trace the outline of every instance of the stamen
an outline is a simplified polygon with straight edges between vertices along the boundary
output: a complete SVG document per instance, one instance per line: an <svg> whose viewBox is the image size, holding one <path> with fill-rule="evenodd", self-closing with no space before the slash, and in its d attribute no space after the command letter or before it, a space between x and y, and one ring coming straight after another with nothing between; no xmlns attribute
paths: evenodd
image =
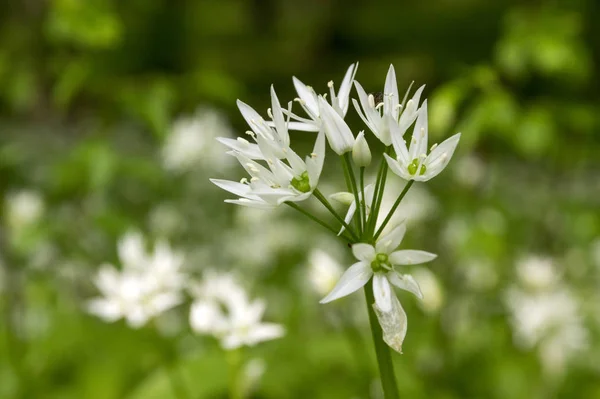
<svg viewBox="0 0 600 399"><path fill-rule="evenodd" d="M254 183L260 180L260 179L256 177L252 177L250 180L250 182Z"/></svg>
<svg viewBox="0 0 600 399"><path fill-rule="evenodd" d="M242 184L248 184L248 179L245 177L241 179L240 182Z"/></svg>
<svg viewBox="0 0 600 399"><path fill-rule="evenodd" d="M327 84L327 85L329 88L333 88L334 87L334 83L331 79Z"/></svg>
<svg viewBox="0 0 600 399"><path fill-rule="evenodd" d="M420 134L421 132L421 137L424 137L425 135L425 128L421 128Z"/></svg>
<svg viewBox="0 0 600 399"><path fill-rule="evenodd" d="M245 145L247 145L250 143L247 140L241 137L239 137L238 136L237 141Z"/></svg>
<svg viewBox="0 0 600 399"><path fill-rule="evenodd" d="M369 94L368 97L368 101L369 105L371 108L375 108L375 100L373 95L371 94Z"/></svg>
<svg viewBox="0 0 600 399"><path fill-rule="evenodd" d="M268 108L267 111L268 116L272 119L274 119L273 116L271 108Z"/></svg>
<svg viewBox="0 0 600 399"><path fill-rule="evenodd" d="M375 106L376 111L377 110L384 106L384 102L381 102Z"/></svg>
<svg viewBox="0 0 600 399"><path fill-rule="evenodd" d="M319 156L317 154L313 152L313 153L310 154L311 158L316 158Z"/></svg>
<svg viewBox="0 0 600 399"><path fill-rule="evenodd" d="M432 145L430 149L430 151L432 151L439 145L436 143Z"/></svg>

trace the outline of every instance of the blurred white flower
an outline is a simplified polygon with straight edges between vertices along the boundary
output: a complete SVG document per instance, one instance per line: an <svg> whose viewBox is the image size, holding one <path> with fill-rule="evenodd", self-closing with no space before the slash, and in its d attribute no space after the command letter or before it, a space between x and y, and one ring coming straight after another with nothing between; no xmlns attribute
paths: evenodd
<svg viewBox="0 0 600 399"><path fill-rule="evenodd" d="M420 264L428 262L434 259L437 255L419 250L395 250L400 244L407 229L404 224L396 227L388 234L380 237L374 246L364 243L357 243L352 246L353 254L359 261L346 270L330 293L319 302L327 303L350 294L361 288L372 279L375 302L374 307L384 333L384 341L394 349L401 352L401 346L406 330L406 316L390 284L410 292L420 298L424 297L417 282L411 275L397 273L395 266Z"/></svg>
<svg viewBox="0 0 600 399"><path fill-rule="evenodd" d="M7 224L12 228L19 229L37 222L44 215L45 207L44 200L38 192L31 190L22 190L7 194L5 201Z"/></svg>
<svg viewBox="0 0 600 399"><path fill-rule="evenodd" d="M88 302L86 307L89 312L108 322L112 322L125 318L129 326L133 328L138 328L143 326L151 319L182 302L182 298L178 292L156 290L155 279L150 279L149 275L138 271L126 270L119 271L111 265L102 265L94 281L102 296Z"/></svg>
<svg viewBox="0 0 600 399"><path fill-rule="evenodd" d="M458 158L454 163L453 171L455 179L461 184L468 187L473 187L482 182L486 172L486 165L478 156L472 155L469 155Z"/></svg>
<svg viewBox="0 0 600 399"><path fill-rule="evenodd" d="M552 287L559 281L559 275L554 266L552 258L529 255L518 260L516 266L517 270L517 274L521 283L527 288L534 290L544 290Z"/></svg>
<svg viewBox="0 0 600 399"><path fill-rule="evenodd" d="M517 269L521 280L526 285L525 289L517 286L511 287L506 293L505 301L511 313L512 322L515 344L528 350L537 346L541 362L545 369L550 373L555 374L563 371L567 362L574 354L588 346L588 332L584 325L580 312L580 306L577 300L568 289L558 284L556 274L552 272L552 263L541 259L532 258L528 260L519 262Z"/></svg>
<svg viewBox="0 0 600 399"><path fill-rule="evenodd" d="M216 171L232 166L232 159L222 152L216 140L217 137L232 137L232 130L225 116L215 109L209 108L198 108L192 117L183 117L175 121L162 149L163 163L166 169L176 172L182 172L189 171L198 166L204 167Z"/></svg>
<svg viewBox="0 0 600 399"><path fill-rule="evenodd" d="M196 298L191 308L190 315L190 324L193 330L198 333L212 335L219 339L223 348L229 350L238 348L242 346L253 346L260 342L275 339L284 335L284 330L281 325L273 323L265 323L261 321L266 307L265 301L259 299L250 301L245 291L230 274L220 274L209 271L201 283L192 286L191 291Z"/></svg>
<svg viewBox="0 0 600 399"><path fill-rule="evenodd" d="M437 277L428 269L420 267L411 272L420 287L423 297L419 304L419 305L425 312L434 313L438 311L443 305L445 300L443 289Z"/></svg>
<svg viewBox="0 0 600 399"><path fill-rule="evenodd" d="M128 233L118 242L118 254L122 269L118 270L112 265L106 264L100 267L94 282L102 296L88 302L86 310L108 322L112 322L124 318L132 328L137 328L143 326L151 319L182 302L183 298L182 293L187 276L182 272L183 258L180 254L174 252L166 242L158 242L151 254L145 250L143 237L137 233Z"/></svg>
<svg viewBox="0 0 600 399"><path fill-rule="evenodd" d="M313 249L308 256L308 262L309 266L308 273L309 280L315 292L322 296L324 296L332 290L339 279L343 272L341 265L331 256L326 252L320 249Z"/></svg>

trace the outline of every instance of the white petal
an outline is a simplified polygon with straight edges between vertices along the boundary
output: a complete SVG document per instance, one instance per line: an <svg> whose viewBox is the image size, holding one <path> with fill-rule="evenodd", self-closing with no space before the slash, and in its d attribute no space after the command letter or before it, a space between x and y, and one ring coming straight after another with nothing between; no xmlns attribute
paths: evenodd
<svg viewBox="0 0 600 399"><path fill-rule="evenodd" d="M410 180L414 177L409 174L407 170L407 166L403 165L396 160L391 157L387 154L384 153L384 156L389 166L391 171L398 176L406 180Z"/></svg>
<svg viewBox="0 0 600 399"><path fill-rule="evenodd" d="M344 219L345 223L349 225L356 211L356 201L353 199L352 203L350 205L346 215ZM339 236L345 231L345 227L343 224L338 232L338 236Z"/></svg>
<svg viewBox="0 0 600 399"><path fill-rule="evenodd" d="M342 117L321 97L319 97L319 107L321 118L324 124L325 133L332 149L339 155L341 155L353 149L354 139L352 132Z"/></svg>
<svg viewBox="0 0 600 399"><path fill-rule="evenodd" d="M376 246L376 253L386 253L388 254L395 250L400 244L405 234L406 230L406 225L403 223L394 228L394 229L384 236L380 237L377 241Z"/></svg>
<svg viewBox="0 0 600 399"><path fill-rule="evenodd" d="M248 333L247 340L249 345L253 345L257 343L266 341L271 340L282 337L285 333L285 329L281 325L273 323L261 323L250 329Z"/></svg>
<svg viewBox="0 0 600 399"><path fill-rule="evenodd" d="M317 97L314 91L310 89L303 83L297 78L293 77L293 83L299 97L304 102L306 106L315 116L319 116L319 107L317 101Z"/></svg>
<svg viewBox="0 0 600 399"><path fill-rule="evenodd" d="M111 300L102 298L90 300L86 305L87 312L96 316L106 322L113 322L119 319L123 316L120 307L116 301Z"/></svg>
<svg viewBox="0 0 600 399"><path fill-rule="evenodd" d="M399 301L395 295L393 295L392 302L392 310L385 312L378 308L377 304L372 304L383 332L383 340L392 348L402 354L402 344L406 335L407 329L407 317Z"/></svg>
<svg viewBox="0 0 600 399"><path fill-rule="evenodd" d="M400 163L407 166L413 159L409 159L409 155L406 143L403 137L405 131L401 130L397 122L393 120L391 116L387 115L386 118L390 133L391 145L392 143L395 151L396 151L397 157Z"/></svg>
<svg viewBox="0 0 600 399"><path fill-rule="evenodd" d="M373 290L376 306L383 312L389 312L392 308L392 296L393 294L390 286L385 274L381 273L375 273L373 277Z"/></svg>
<svg viewBox="0 0 600 399"><path fill-rule="evenodd" d="M414 278L410 275L403 275L393 271L387 274L389 282L397 287L410 292L417 296L418 298L423 299L423 295L418 284Z"/></svg>
<svg viewBox="0 0 600 399"><path fill-rule="evenodd" d="M375 252L375 248L371 245L363 243L357 243L352 245L352 252L356 259L367 262L371 262L375 257L376 253Z"/></svg>
<svg viewBox="0 0 600 399"><path fill-rule="evenodd" d="M243 154L248 158L256 160L256 159L260 160L265 159L259 148L257 144L251 143L243 139L234 139L222 137L217 137L216 140L235 151L239 152Z"/></svg>
<svg viewBox="0 0 600 399"><path fill-rule="evenodd" d="M319 128L319 123L313 123L297 122L291 121L289 122L288 123L288 129L298 131L315 132L319 131L320 127Z"/></svg>
<svg viewBox="0 0 600 399"><path fill-rule="evenodd" d="M231 350L236 349L244 345L243 337L235 331L234 331L225 336L221 339L221 345L224 349Z"/></svg>
<svg viewBox="0 0 600 399"><path fill-rule="evenodd" d="M216 185L222 189L231 193L238 196L243 197L252 196L252 189L249 185L233 181L218 179L209 179L212 183Z"/></svg>
<svg viewBox="0 0 600 399"><path fill-rule="evenodd" d="M386 78L384 89L384 97L387 95L392 95L390 103L391 103L392 109L388 110L387 115L393 115L394 119L397 120L399 113L399 109L397 106L400 100L398 91L395 71L393 65L390 65Z"/></svg>
<svg viewBox="0 0 600 399"><path fill-rule="evenodd" d="M352 84L358 68L358 63L350 65L344 77L340 86L339 91L337 96L339 105L345 116L349 105L349 97Z"/></svg>
<svg viewBox="0 0 600 399"><path fill-rule="evenodd" d="M427 154L428 133L427 110L427 100L424 100L423 104L418 113L417 120L415 124L409 150L409 157L411 161L416 158L420 158L422 154Z"/></svg>
<svg viewBox="0 0 600 399"><path fill-rule="evenodd" d="M429 252L418 250L400 250L394 252L389 256L389 260L392 265L407 265L420 264L428 262L436 258L438 255Z"/></svg>
<svg viewBox="0 0 600 399"><path fill-rule="evenodd" d="M364 286L369 280L373 274L370 264L366 262L359 262L354 264L347 270L344 273L332 291L324 298L319 303L327 303L352 293Z"/></svg>
<svg viewBox="0 0 600 399"><path fill-rule="evenodd" d="M309 182L312 190L317 187L320 176L323 168L326 149L325 146L325 133L321 130L318 135L313 149L313 153L307 157L306 162L307 171L309 176Z"/></svg>
<svg viewBox="0 0 600 399"><path fill-rule="evenodd" d="M276 130L281 141L281 145L285 148L289 147L290 142L289 135L280 103L277 96L273 85L271 85L271 93L272 109L273 121L275 124Z"/></svg>
<svg viewBox="0 0 600 399"><path fill-rule="evenodd" d="M421 177L426 181L438 175L447 165L454 153L460 139L461 134L457 133L444 141L439 145L430 153L425 162L426 167L426 171Z"/></svg>

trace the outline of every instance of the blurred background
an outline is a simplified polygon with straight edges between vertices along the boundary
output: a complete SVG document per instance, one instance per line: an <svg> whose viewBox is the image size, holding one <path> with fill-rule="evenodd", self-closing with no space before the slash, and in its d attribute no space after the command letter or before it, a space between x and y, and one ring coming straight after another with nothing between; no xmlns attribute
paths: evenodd
<svg viewBox="0 0 600 399"><path fill-rule="evenodd" d="M222 203L229 196L208 182L209 176L239 180L244 174L214 137L242 135L247 128L234 103L238 97L264 114L269 104L269 85L274 83L283 104L294 98L292 75L324 94L331 78L338 86L349 64L359 61L357 78L368 91L381 91L389 63L395 64L401 94L410 83L427 84L431 141L439 141L460 130L462 143L446 171L426 184L416 184L398 211L410 226L403 246L438 253L435 262L410 269L426 294L423 303L406 293L399 293L410 322L403 355L393 355L402 398L600 398L600 25L600 3L594 0L540 1L429 0L418 2L239 0L202 1L180 0L11 0L0 3L0 380L0 398L174 398L165 374L165 362L174 360L194 398L227 398L228 371L226 357L216 340L189 332L186 304L161 315L153 325L133 330L122 322L106 323L85 312L85 302L99 294L92 280L101 263L119 264L116 245L127 231L140 231L149 244L164 239L185 256L188 275L200 277L205 269L234 270L251 294L267 300L266 319L286 326L286 336L247 350L254 398L380 398L375 362L363 298L358 294L322 307L323 281L352 262L346 246L288 209L263 213ZM339 162L330 153L322 183L325 195L344 189ZM292 133L294 146L310 148L315 137L309 133ZM389 196L396 196L404 183L390 176ZM347 120L356 132L364 128L352 109Z"/></svg>

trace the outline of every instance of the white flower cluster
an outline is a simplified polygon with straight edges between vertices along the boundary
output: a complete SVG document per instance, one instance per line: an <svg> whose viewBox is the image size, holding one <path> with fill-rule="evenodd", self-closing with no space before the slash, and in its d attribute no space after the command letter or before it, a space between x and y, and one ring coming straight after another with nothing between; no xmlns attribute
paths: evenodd
<svg viewBox="0 0 600 399"><path fill-rule="evenodd" d="M515 344L527 349L537 347L542 364L547 371L553 374L562 372L570 356L587 347L587 339L588 333L583 323L578 302L569 289L560 283L559 275L556 270L551 259L529 256L518 261L517 266L517 272L520 282L518 286L511 287L506 293L506 303L511 313Z"/></svg>
<svg viewBox="0 0 600 399"><path fill-rule="evenodd" d="M108 322L113 322L122 318L126 320L129 326L136 328L142 327L151 319L181 303L184 299L183 290L186 279L181 269L183 264L183 257L172 250L167 242L157 242L153 252L147 252L141 235L137 233L129 233L120 240L118 248L118 257L122 266L120 270L109 264L102 265L94 281L102 296L88 302L86 310Z"/></svg>
<svg viewBox="0 0 600 399"><path fill-rule="evenodd" d="M163 166L168 170L179 173L186 172L198 166L210 168L215 171L219 171L231 165L230 157L225 157L216 147L215 137L230 137L233 133L225 116L216 110L204 107L198 108L192 116L181 117L175 121L165 141L162 151Z"/></svg>
<svg viewBox="0 0 600 399"><path fill-rule="evenodd" d="M274 323L265 323L261 321L267 304L263 300L259 299L251 301L246 292L238 283L231 274L220 274L210 271L205 274L204 280L199 284L193 284L190 288L192 295L196 298L191 308L190 315L190 325L196 333L211 335L219 339L223 348L230 350L243 346L253 346L257 343L281 337L284 333L283 327Z"/></svg>
<svg viewBox="0 0 600 399"><path fill-rule="evenodd" d="M273 208L286 203L348 241L358 262L346 270L330 293L323 299L323 303L348 295L372 281L373 306L383 330L384 340L399 352L406 332L406 316L392 289L392 285L409 291L420 297L421 292L417 283L410 275L397 273L395 266L429 262L435 258L435 254L413 250L396 250L406 231L405 223L400 223L382 235L401 201L415 181L425 182L438 175L448 164L460 139L459 133L439 144L434 144L428 151L427 99L420 104L424 86L420 87L409 100L410 87L402 100L399 95L394 67L390 66L380 98L367 93L355 79L358 63L348 68L337 93L332 81L328 83L329 93L321 95L294 77L293 82L298 95L297 101L306 115L301 116L292 111L292 101L283 107L271 86L271 107L267 111L267 120L244 102L238 101L238 108L251 129L246 132L250 139L220 139L249 175L239 182L215 179L210 180L216 185L238 197L225 202L259 208ZM348 192L336 193L329 197L349 206L345 219L340 216L317 187L324 166L325 138L334 152L341 156ZM364 173L373 158L363 130L355 136L344 120L349 108L351 91L354 86L358 95L352 102L359 116L373 134L385 147L375 184L364 185ZM386 215L381 219L380 211L388 169L408 182ZM289 130L318 131L313 150L304 160L291 148ZM315 196L342 225L338 228L334 228L302 208L296 203ZM414 129L409 143L402 137L414 123ZM360 179L355 178L354 168L360 169Z"/></svg>
<svg viewBox="0 0 600 399"><path fill-rule="evenodd" d="M158 242L151 253L146 250L142 236L137 233L128 233L120 240L118 246L118 257L122 266L120 270L111 265L107 264L101 266L94 281L102 296L91 300L86 305L87 311L107 322L124 319L131 328L139 328L164 312L184 302L187 292L194 298L189 319L192 330L198 333L212 335L218 338L225 349L233 349L243 346L252 346L260 342L281 337L284 333L283 327L277 324L261 322L266 305L264 301L259 299L251 301L242 286L238 284L231 274L220 274L209 270L201 283L190 282L190 276L184 273L182 269L185 258L172 250L166 242Z"/></svg>

